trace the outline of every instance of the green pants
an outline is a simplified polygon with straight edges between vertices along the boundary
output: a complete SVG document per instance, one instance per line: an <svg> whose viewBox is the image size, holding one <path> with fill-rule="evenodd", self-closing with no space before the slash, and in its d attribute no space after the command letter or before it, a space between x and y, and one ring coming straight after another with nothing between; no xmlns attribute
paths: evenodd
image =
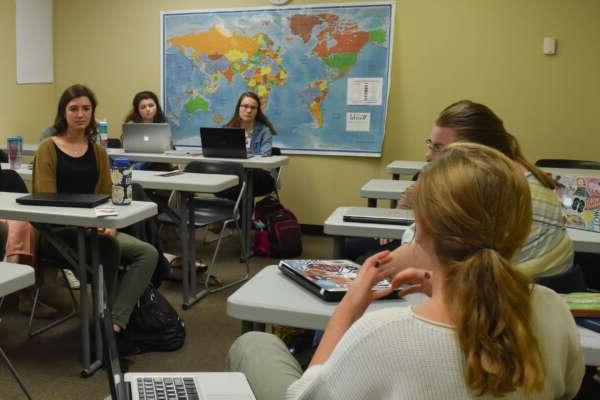
<svg viewBox="0 0 600 400"><path fill-rule="evenodd" d="M303 372L299 364L289 351L283 341L274 335L260 332L248 332L237 339L231 347L228 354L227 361L230 371L241 372L245 374L255 395L258 400L279 400L284 399L287 388L302 376Z"/></svg>
<svg viewBox="0 0 600 400"><path fill-rule="evenodd" d="M157 264L158 254L157 250L151 245L125 233L118 232L114 237L98 234L99 262L103 265L104 277L109 294L109 301L113 323L124 329L126 328L132 311L139 297L147 287ZM66 227L53 230L53 236L58 237L77 252L77 228ZM41 235L39 252L42 256L62 259L60 253ZM86 250L90 248L89 235L86 235ZM88 251L87 257L89 262L92 254ZM119 278L120 267L122 267L122 273Z"/></svg>

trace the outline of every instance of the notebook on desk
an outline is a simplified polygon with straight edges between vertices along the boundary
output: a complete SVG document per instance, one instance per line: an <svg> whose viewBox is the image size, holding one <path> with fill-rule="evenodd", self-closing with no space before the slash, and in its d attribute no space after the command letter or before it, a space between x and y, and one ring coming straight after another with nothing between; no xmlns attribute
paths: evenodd
<svg viewBox="0 0 600 400"><path fill-rule="evenodd" d="M561 202L563 213L566 218L566 223L567 227L597 232L600 232L600 178L593 176L559 175L554 176L557 183L555 191Z"/></svg>
<svg viewBox="0 0 600 400"><path fill-rule="evenodd" d="M34 193L17 198L16 202L20 204L27 205L66 207L92 208L107 201L110 196L103 194L84 194L62 193Z"/></svg>
<svg viewBox="0 0 600 400"><path fill-rule="evenodd" d="M122 129L123 135L122 139L124 152L151 153L162 153L172 149L172 140L170 126L166 123L128 123L122 125Z"/></svg>
<svg viewBox="0 0 600 400"><path fill-rule="evenodd" d="M240 158L244 159L248 157L246 146L245 130L241 128L212 128L202 127L200 130L202 149L204 157L225 158Z"/></svg>
<svg viewBox="0 0 600 400"><path fill-rule="evenodd" d="M414 223L414 214L412 210L402 209L379 208L369 207L349 207L343 217L343 222L374 223L379 224L402 225L407 226Z"/></svg>
<svg viewBox="0 0 600 400"><path fill-rule="evenodd" d="M232 372L200 373L189 373L179 372L173 373L159 372L129 373L123 374L120 364L118 350L112 327L112 319L104 298L103 284L101 282L98 298L98 302L101 306L100 314L101 318L100 328L103 340L104 366L105 364L112 400L154 400L158 399L171 400L210 400L219 399L256 400L244 374ZM103 283L101 266L99 270L100 281Z"/></svg>
<svg viewBox="0 0 600 400"><path fill-rule="evenodd" d="M282 273L293 280L301 286L315 294L325 301L337 301L341 300L347 291L350 285L356 278L361 267L360 265L348 260L281 260L279 264L279 268ZM374 286L372 290L382 290L390 287L390 282L385 279ZM397 299L397 294L394 292L387 297Z"/></svg>

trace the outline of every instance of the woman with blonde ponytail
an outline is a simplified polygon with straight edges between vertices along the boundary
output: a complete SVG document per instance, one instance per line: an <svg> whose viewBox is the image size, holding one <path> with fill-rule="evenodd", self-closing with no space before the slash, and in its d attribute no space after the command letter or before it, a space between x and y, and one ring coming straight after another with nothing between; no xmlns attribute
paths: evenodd
<svg viewBox="0 0 600 400"><path fill-rule="evenodd" d="M577 330L564 301L551 289L535 285L513 267L511 260L528 236L532 219L529 185L516 164L495 149L472 143L458 143L447 146L423 171L416 188L414 206L417 230L414 242L401 246L404 250L392 258L389 252L381 252L367 259L353 285L335 310L308 369L303 372L282 341L268 333L248 333L236 340L229 353L229 368L245 373L258 399L461 399L571 399L577 394L584 371ZM373 285L386 277L392 277L392 287L402 287L400 295L421 292L430 297L418 306L390 307L363 315L369 304L390 291L372 292Z"/></svg>

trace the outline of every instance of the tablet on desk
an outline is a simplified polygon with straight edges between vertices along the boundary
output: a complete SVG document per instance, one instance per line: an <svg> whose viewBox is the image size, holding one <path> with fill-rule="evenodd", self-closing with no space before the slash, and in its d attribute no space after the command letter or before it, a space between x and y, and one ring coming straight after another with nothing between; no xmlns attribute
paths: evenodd
<svg viewBox="0 0 600 400"><path fill-rule="evenodd" d="M414 214L412 210L402 209L397 209L354 207L347 208L348 209L343 217L343 222L370 223L407 226L414 223Z"/></svg>
<svg viewBox="0 0 600 400"><path fill-rule="evenodd" d="M16 202L20 204L27 205L66 207L92 208L107 201L110 196L103 194L84 194L62 193L36 193L17 198Z"/></svg>

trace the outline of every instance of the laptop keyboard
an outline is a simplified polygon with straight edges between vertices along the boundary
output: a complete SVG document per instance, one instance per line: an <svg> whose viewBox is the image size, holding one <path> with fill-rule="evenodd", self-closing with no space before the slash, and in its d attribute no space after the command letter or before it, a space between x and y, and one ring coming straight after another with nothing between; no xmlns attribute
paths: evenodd
<svg viewBox="0 0 600 400"><path fill-rule="evenodd" d="M140 400L201 400L194 381L193 377L149 377L141 378L137 378L138 395Z"/></svg>

